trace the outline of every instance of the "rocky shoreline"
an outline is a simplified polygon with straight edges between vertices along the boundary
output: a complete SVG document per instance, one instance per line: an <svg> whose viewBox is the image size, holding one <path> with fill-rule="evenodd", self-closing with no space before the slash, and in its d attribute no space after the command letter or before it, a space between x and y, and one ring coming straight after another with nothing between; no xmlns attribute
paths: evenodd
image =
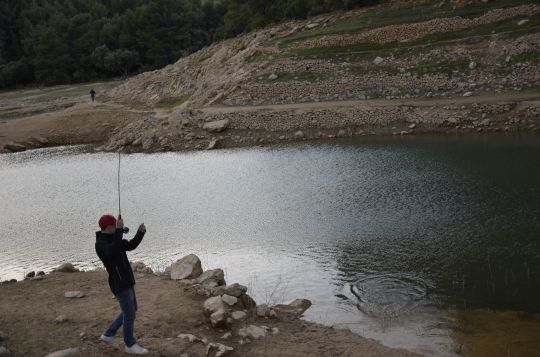
<svg viewBox="0 0 540 357"><path fill-rule="evenodd" d="M137 282L136 286L139 308L135 331L141 343L150 348L150 355L191 357L204 356L356 356L360 353L364 356L416 356L414 353L385 347L347 331L319 325L299 320L303 313L312 303L305 299L298 299L290 303L272 306L256 303L247 293L247 288L239 284L226 284L223 271L219 269L203 271L199 258L192 254L180 259L163 272L157 274L140 262L132 264ZM0 356L100 356L117 355L112 347L98 340L99 335L113 317L117 308L106 282L106 273L101 271L81 272L69 263L59 267L49 274L30 272L22 282L3 282L0 286Z"/></svg>

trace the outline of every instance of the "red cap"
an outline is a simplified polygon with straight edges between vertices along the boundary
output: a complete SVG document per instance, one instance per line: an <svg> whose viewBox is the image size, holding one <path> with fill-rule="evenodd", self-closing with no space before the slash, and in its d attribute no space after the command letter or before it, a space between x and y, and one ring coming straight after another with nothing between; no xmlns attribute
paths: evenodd
<svg viewBox="0 0 540 357"><path fill-rule="evenodd" d="M101 229L103 230L109 225L116 225L116 219L113 215L107 214L105 215L104 215L100 218L98 223Z"/></svg>

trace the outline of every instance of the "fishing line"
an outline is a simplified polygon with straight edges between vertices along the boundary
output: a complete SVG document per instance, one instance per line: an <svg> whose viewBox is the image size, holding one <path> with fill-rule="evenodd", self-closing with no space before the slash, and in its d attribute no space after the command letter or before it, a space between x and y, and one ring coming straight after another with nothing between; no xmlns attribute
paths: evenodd
<svg viewBox="0 0 540 357"><path fill-rule="evenodd" d="M118 208L119 216L118 214L119 219L122 219L121 212L121 189L120 185L121 165L121 151L119 151L118 154L118 167L117 180L118 200ZM129 232L129 228L125 226L124 226L123 230L124 234Z"/></svg>

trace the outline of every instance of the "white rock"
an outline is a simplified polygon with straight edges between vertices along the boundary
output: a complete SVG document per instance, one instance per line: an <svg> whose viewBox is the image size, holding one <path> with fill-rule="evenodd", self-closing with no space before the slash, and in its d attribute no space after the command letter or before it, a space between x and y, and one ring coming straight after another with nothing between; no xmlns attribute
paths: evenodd
<svg viewBox="0 0 540 357"><path fill-rule="evenodd" d="M274 335L279 333L279 329L276 327L275 327L271 329L272 334L274 334Z"/></svg>
<svg viewBox="0 0 540 357"><path fill-rule="evenodd" d="M247 337L253 339L258 339L266 336L266 331L264 328L253 325L249 325L248 327L243 328L238 331L238 335L241 337Z"/></svg>
<svg viewBox="0 0 540 357"><path fill-rule="evenodd" d="M373 60L373 63L376 65L382 64L380 63L384 62L384 59L378 56Z"/></svg>
<svg viewBox="0 0 540 357"><path fill-rule="evenodd" d="M231 306L235 305L238 301L238 299L236 297L225 294L221 296L222 300L227 304Z"/></svg>
<svg viewBox="0 0 540 357"><path fill-rule="evenodd" d="M60 272L79 272L79 269L75 268L72 263L66 263L62 264L58 267L53 270L53 271Z"/></svg>
<svg viewBox="0 0 540 357"><path fill-rule="evenodd" d="M228 332L226 333L220 337L222 338L220 339L227 340L232 337L232 333L230 332Z"/></svg>
<svg viewBox="0 0 540 357"><path fill-rule="evenodd" d="M55 322L58 323L62 323L66 321L67 321L67 319L66 315L62 314L63 315L60 315L55 318Z"/></svg>
<svg viewBox="0 0 540 357"><path fill-rule="evenodd" d="M408 126L410 128L408 129L412 129L416 128L416 123L413 123Z"/></svg>
<svg viewBox="0 0 540 357"><path fill-rule="evenodd" d="M229 126L230 122L227 118L222 120L214 121L206 123L203 125L203 129L210 132L221 132L223 131Z"/></svg>
<svg viewBox="0 0 540 357"><path fill-rule="evenodd" d="M171 265L171 271L170 275L172 280L194 279L199 277L203 272L200 259L194 254L190 254L180 259Z"/></svg>
<svg viewBox="0 0 540 357"><path fill-rule="evenodd" d="M80 353L79 348L69 348L71 349L67 349L54 352L47 355L44 357L75 357L80 355Z"/></svg>
<svg viewBox="0 0 540 357"><path fill-rule="evenodd" d="M523 19L521 20L516 24L519 26L526 24L529 20L527 19Z"/></svg>
<svg viewBox="0 0 540 357"><path fill-rule="evenodd" d="M214 296L216 297L211 297L207 299L204 303L203 307L205 312L209 315L217 311L224 310L226 308L221 296Z"/></svg>
<svg viewBox="0 0 540 357"><path fill-rule="evenodd" d="M273 73L269 75L268 79L271 80L275 80L279 77L274 73Z"/></svg>
<svg viewBox="0 0 540 357"><path fill-rule="evenodd" d="M246 318L247 314L246 312L242 311L234 311L233 313L232 311L231 317L235 320L242 320Z"/></svg>
<svg viewBox="0 0 540 357"><path fill-rule="evenodd" d="M221 357L226 356L231 354L234 350L233 348L219 343L210 343L207 345L206 356L213 357Z"/></svg>
<svg viewBox="0 0 540 357"><path fill-rule="evenodd" d="M294 133L295 138L304 138L305 135L304 134L301 130L299 130Z"/></svg>
<svg viewBox="0 0 540 357"><path fill-rule="evenodd" d="M477 67L477 63L473 61L472 60L469 64L469 67L471 70L476 68Z"/></svg>
<svg viewBox="0 0 540 357"><path fill-rule="evenodd" d="M64 293L64 297L67 298L81 298L85 296L85 294L81 291L68 291Z"/></svg>
<svg viewBox="0 0 540 357"><path fill-rule="evenodd" d="M180 334L176 337L183 339L185 339L192 343L195 342L201 341L201 339L196 336L192 334Z"/></svg>
<svg viewBox="0 0 540 357"><path fill-rule="evenodd" d="M256 312L257 316L261 317L265 317L269 315L270 310L268 306L265 304L261 304L256 307Z"/></svg>
<svg viewBox="0 0 540 357"><path fill-rule="evenodd" d="M463 95L463 97L468 97L473 95L473 92L467 91L469 92L465 92Z"/></svg>
<svg viewBox="0 0 540 357"><path fill-rule="evenodd" d="M219 327L224 326L227 324L228 320L228 315L225 309L223 309L215 312L210 315L210 321L213 327Z"/></svg>

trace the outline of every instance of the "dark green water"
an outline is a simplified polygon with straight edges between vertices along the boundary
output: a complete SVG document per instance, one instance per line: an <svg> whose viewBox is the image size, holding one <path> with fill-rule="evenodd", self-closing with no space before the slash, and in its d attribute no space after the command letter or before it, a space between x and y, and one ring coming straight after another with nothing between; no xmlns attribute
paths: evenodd
<svg viewBox="0 0 540 357"><path fill-rule="evenodd" d="M433 331L433 327L453 308L488 308L540 312L540 136L481 136L381 138L211 152L126 155L123 159L122 200L126 224L134 226L144 220L149 232L140 248L129 257L161 269L187 253L199 254L206 268L224 267L228 281L244 283L259 302L281 302L304 296L315 302L305 318L323 323L348 326L362 334L396 346L439 355L448 352L448 331ZM0 156L0 279L21 278L26 270L49 269L67 260L88 268L100 266L93 249L93 235L99 215L117 210L115 154L84 154L72 149L52 149Z"/></svg>

